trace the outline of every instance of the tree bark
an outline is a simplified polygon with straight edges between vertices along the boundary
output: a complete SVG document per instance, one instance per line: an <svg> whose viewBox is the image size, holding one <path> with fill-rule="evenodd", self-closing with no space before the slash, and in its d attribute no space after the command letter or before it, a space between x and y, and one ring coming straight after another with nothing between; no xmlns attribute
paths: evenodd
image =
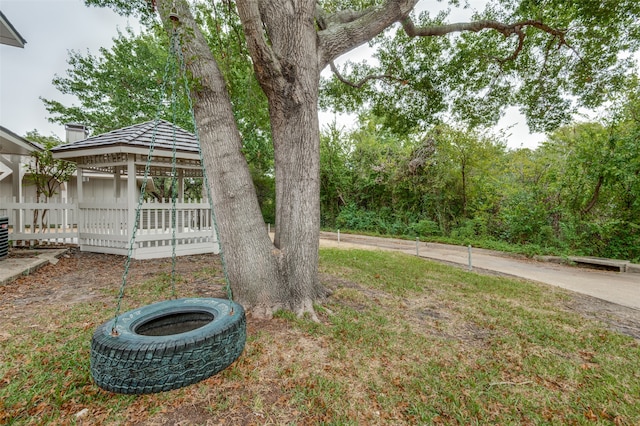
<svg viewBox="0 0 640 426"><path fill-rule="evenodd" d="M249 48L254 58L266 58L261 62L253 61L258 79L268 98L275 158L276 200L276 224L274 244L278 257L281 282L280 287L286 306L301 315L308 312L315 318L313 302L325 294L318 280L318 254L320 215L319 126L317 109L320 72L317 55L317 34L313 19L315 0L291 2L286 6L269 1L239 1L238 7Z"/></svg>

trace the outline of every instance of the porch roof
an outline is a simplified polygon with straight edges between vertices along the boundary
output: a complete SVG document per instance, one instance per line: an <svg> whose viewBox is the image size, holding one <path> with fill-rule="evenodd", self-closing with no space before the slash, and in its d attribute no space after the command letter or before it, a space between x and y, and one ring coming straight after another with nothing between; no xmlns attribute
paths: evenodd
<svg viewBox="0 0 640 426"><path fill-rule="evenodd" d="M0 44L3 44L23 48L26 43L26 41L15 28L3 13L0 10Z"/></svg>
<svg viewBox="0 0 640 426"><path fill-rule="evenodd" d="M174 144L176 152L176 165L178 169L190 169L187 175L195 176L201 173L200 152L198 142L194 135L179 127L164 120L154 120L111 131L106 133L56 147L51 150L54 158L75 162L79 167L97 170L105 172L114 172L116 167L126 164L130 155L134 156L137 167L137 173L141 173L146 162L152 145L153 149L151 164L151 175L164 175L171 166Z"/></svg>
<svg viewBox="0 0 640 426"><path fill-rule="evenodd" d="M33 151L42 151L43 147L39 144L28 140L14 133L8 129L0 125L0 154L29 156Z"/></svg>

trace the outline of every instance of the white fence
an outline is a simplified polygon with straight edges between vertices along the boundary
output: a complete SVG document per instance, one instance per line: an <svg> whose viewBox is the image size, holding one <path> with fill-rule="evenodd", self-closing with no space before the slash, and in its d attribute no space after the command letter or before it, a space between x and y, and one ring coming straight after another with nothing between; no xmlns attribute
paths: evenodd
<svg viewBox="0 0 640 426"><path fill-rule="evenodd" d="M13 245L56 244L77 244L82 251L127 255L131 244L131 223L137 218L137 231L132 247L132 257L138 259L166 257L172 255L172 242L175 241L176 255L182 255L219 252L219 247L212 219L210 206L207 202L188 200L179 200L174 204L170 201L151 201L143 203L138 213L129 210L125 204L86 202L80 203L51 200L44 202L29 201L18 203L14 200L2 199L0 203L0 215L9 216L9 237Z"/></svg>

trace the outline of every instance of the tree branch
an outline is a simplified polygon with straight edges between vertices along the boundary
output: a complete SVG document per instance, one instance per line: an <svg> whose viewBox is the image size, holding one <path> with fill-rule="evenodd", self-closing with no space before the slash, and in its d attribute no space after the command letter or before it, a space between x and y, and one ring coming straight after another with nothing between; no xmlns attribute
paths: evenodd
<svg viewBox="0 0 640 426"><path fill-rule="evenodd" d="M423 36L439 36L457 32L469 31L474 32L478 32L485 29L493 29L501 33L507 37L518 32L522 27L531 26L537 28L554 36L563 41L566 30L561 30L555 29L547 25L540 21L532 20L519 21L511 24L507 24L491 20L482 20L464 23L455 23L435 26L417 27L409 17L407 17L401 21L405 31L410 37Z"/></svg>
<svg viewBox="0 0 640 426"><path fill-rule="evenodd" d="M391 80L399 82L403 84L407 84L407 81L388 74L376 75L370 75L365 77L357 82L353 82L349 80L343 76L341 74L332 60L329 64L332 71L335 75L338 80L347 85L356 88L360 88L370 80L382 79Z"/></svg>
<svg viewBox="0 0 640 426"><path fill-rule="evenodd" d="M271 47L265 39L264 24L260 13L258 1L252 0L237 0L237 8L242 24L248 48L253 60L254 68L259 81L263 88L267 92L272 90L274 84L282 78L282 72L279 61L276 55Z"/></svg>
<svg viewBox="0 0 640 426"><path fill-rule="evenodd" d="M401 23L408 36L413 37L436 36L441 36L457 32L462 32L466 31L477 32L487 29L492 29L508 37L514 34L518 35L518 44L515 50L509 57L503 58L496 58L498 62L502 64L509 61L515 60L523 49L525 36L523 28L528 26L533 27L552 35L559 40L559 45L565 45L570 47L566 42L565 38L566 30L555 29L540 21L532 20L525 20L510 24L507 24L491 20L482 20L465 23L455 23L443 25L422 27L416 27L410 17L406 17Z"/></svg>
<svg viewBox="0 0 640 426"><path fill-rule="evenodd" d="M361 11L345 11L335 14L323 14L320 9L316 7L316 18L320 29L318 33L319 43L318 59L321 69L339 56L367 42L393 24L407 17L410 12L419 0L387 0L384 4L368 8Z"/></svg>
<svg viewBox="0 0 640 426"><path fill-rule="evenodd" d="M367 10L363 11L356 11L349 9L345 10L332 14L326 14L317 2L316 4L315 17L319 24L320 29L324 30L331 26L339 24L344 24L355 21L363 16L367 13Z"/></svg>
<svg viewBox="0 0 640 426"><path fill-rule="evenodd" d="M593 208L596 204L598 200L601 187L604 181L604 175L600 174L594 190L589 202L588 203L581 211L581 214L584 215L588 214Z"/></svg>

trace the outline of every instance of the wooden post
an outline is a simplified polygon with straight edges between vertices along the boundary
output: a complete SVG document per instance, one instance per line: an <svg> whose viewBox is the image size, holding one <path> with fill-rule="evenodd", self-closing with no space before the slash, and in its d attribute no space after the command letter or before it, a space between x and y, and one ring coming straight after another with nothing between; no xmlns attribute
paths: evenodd
<svg viewBox="0 0 640 426"><path fill-rule="evenodd" d="M82 242L83 244L82 235L85 231L86 223L85 216L89 210L84 210L80 207L84 200L83 193L83 168L77 167L76 179L77 193L76 197L77 213L77 222L78 244L82 249Z"/></svg>
<svg viewBox="0 0 640 426"><path fill-rule="evenodd" d="M121 196L121 184L120 175L121 167L119 166L115 166L114 169L114 194L116 199L119 199Z"/></svg>

